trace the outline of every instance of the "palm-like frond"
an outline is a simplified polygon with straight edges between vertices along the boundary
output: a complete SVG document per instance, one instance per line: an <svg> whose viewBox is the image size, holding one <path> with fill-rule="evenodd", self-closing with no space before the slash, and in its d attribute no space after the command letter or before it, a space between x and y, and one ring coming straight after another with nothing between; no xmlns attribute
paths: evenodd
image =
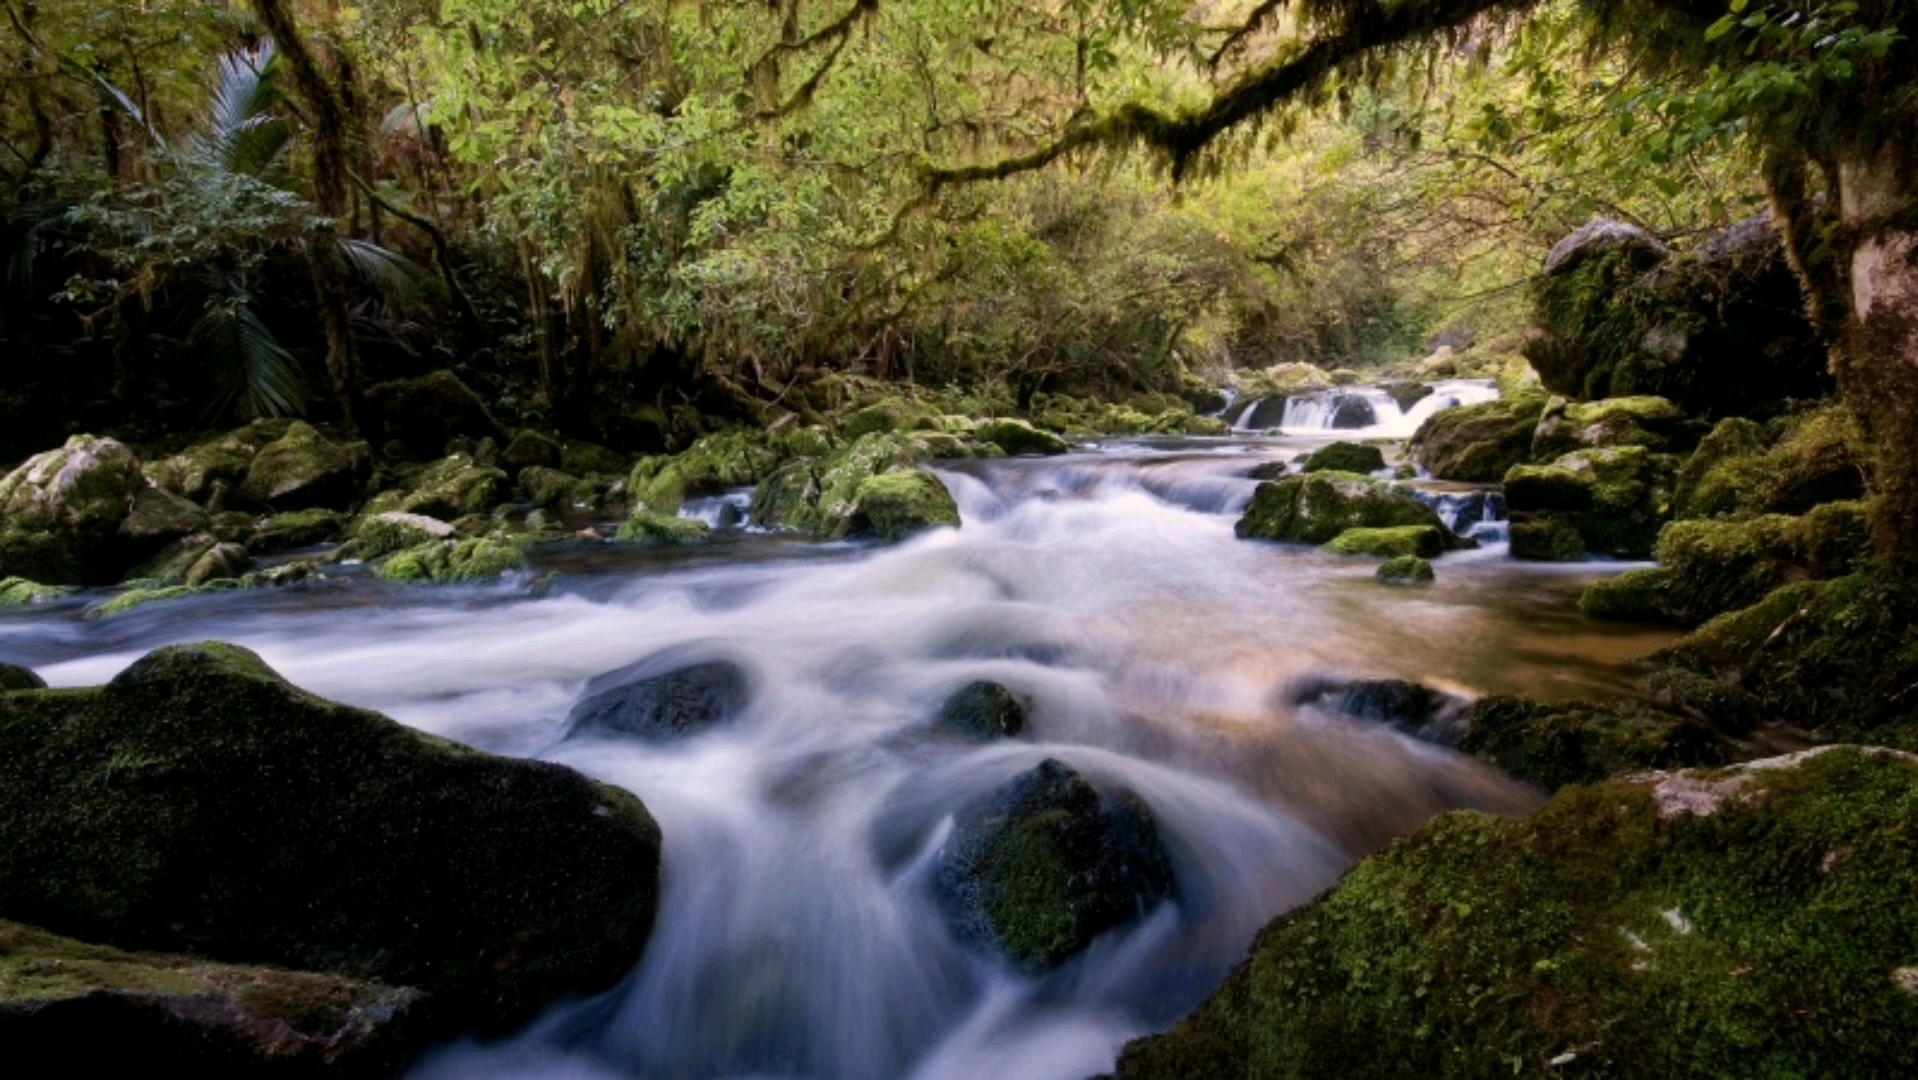
<svg viewBox="0 0 1918 1080"><path fill-rule="evenodd" d="M291 140L291 129L285 119L272 113L280 105L279 66L270 40L251 50L237 50L222 57L209 113L207 131L197 141L197 148L209 164L228 172L254 177L263 175L278 161Z"/></svg>
<svg viewBox="0 0 1918 1080"><path fill-rule="evenodd" d="M188 344L200 350L218 391L213 410L217 414L235 413L244 419L303 413L306 401L305 383L297 360L285 350L259 316L246 293L230 289L216 291L188 334Z"/></svg>
<svg viewBox="0 0 1918 1080"><path fill-rule="evenodd" d="M416 310L439 298L443 286L428 270L397 252L368 241L348 238L339 241L341 251L349 264L379 293L389 309L396 312Z"/></svg>

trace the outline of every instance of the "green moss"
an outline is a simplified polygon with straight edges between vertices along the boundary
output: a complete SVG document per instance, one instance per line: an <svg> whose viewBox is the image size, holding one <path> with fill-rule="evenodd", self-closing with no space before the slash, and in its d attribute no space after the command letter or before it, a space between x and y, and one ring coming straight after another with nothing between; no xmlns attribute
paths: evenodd
<svg viewBox="0 0 1918 1080"><path fill-rule="evenodd" d="M307 510L275 515L265 520L252 534L247 543L248 550L258 554L266 554L320 544L337 538L345 531L345 516L331 509L315 508Z"/></svg>
<svg viewBox="0 0 1918 1080"><path fill-rule="evenodd" d="M1802 514L1822 503L1855 499L1864 493L1865 464L1870 454L1848 409L1836 403L1774 419L1763 427L1749 420L1733 419L1722 422L1703 441L1678 475L1674 498L1676 513L1680 518L1699 517L1745 518L1770 513Z"/></svg>
<svg viewBox="0 0 1918 1080"><path fill-rule="evenodd" d="M16 577L0 578L0 608L20 606L49 602L72 594L77 590L67 586L46 585Z"/></svg>
<svg viewBox="0 0 1918 1080"><path fill-rule="evenodd" d="M1509 527L1509 550L1513 559L1568 562L1584 560L1587 556L1586 541L1576 525L1564 516L1549 514L1514 515Z"/></svg>
<svg viewBox="0 0 1918 1080"><path fill-rule="evenodd" d="M1493 696L1476 701L1466 718L1466 733L1458 748L1500 767L1511 774L1550 789L1568 784L1587 783L1632 770L1717 764L1736 759L1736 751L1715 730L1697 720L1632 703L1541 703L1513 697Z"/></svg>
<svg viewBox="0 0 1918 1080"><path fill-rule="evenodd" d="M1532 455L1536 460L1549 460L1580 449L1623 446L1642 446L1658 452L1674 448L1674 443L1695 441L1696 435L1684 440L1685 415L1679 407L1661 396L1626 396L1587 402L1567 402L1563 399L1553 399L1541 417L1533 434Z"/></svg>
<svg viewBox="0 0 1918 1080"><path fill-rule="evenodd" d="M215 580L196 585L183 585L132 589L106 600L87 607L82 616L89 619L109 618L151 604L226 591L240 587L235 580Z"/></svg>
<svg viewBox="0 0 1918 1080"><path fill-rule="evenodd" d="M1169 1034L1128 1045L1115 1072L1123 1080L1184 1080L1191 1077L1458 1076L1894 1076L1918 1071L1918 999L1898 977L1918 956L1918 906L1910 903L1918 769L1910 760L1839 749L1769 768L1654 776L1565 791L1530 818L1511 823L1473 812L1450 813L1356 867L1329 894L1266 927L1248 960L1213 999Z"/></svg>
<svg viewBox="0 0 1918 1080"><path fill-rule="evenodd" d="M350 553L355 558L374 559L403 550L453 538L456 532L451 525L430 516L394 511L372 514L362 519L356 530Z"/></svg>
<svg viewBox="0 0 1918 1080"><path fill-rule="evenodd" d="M1359 474L1369 474L1385 468L1384 456L1378 447L1348 442L1335 442L1312 452L1301 467L1302 472L1338 471Z"/></svg>
<svg viewBox="0 0 1918 1080"><path fill-rule="evenodd" d="M630 458L603 446L579 440L570 440L563 446L559 467L562 471L577 476L597 475L622 477L628 474L632 465Z"/></svg>
<svg viewBox="0 0 1918 1080"><path fill-rule="evenodd" d="M1533 432L1547 403L1543 394L1526 394L1437 412L1425 421L1410 441L1410 453L1414 460L1436 478L1481 483L1497 482L1513 467L1530 461Z"/></svg>
<svg viewBox="0 0 1918 1080"><path fill-rule="evenodd" d="M855 509L846 519L845 533L869 533L884 540L893 541L930 528L960 525L957 504L935 476L915 470L899 470L868 477L860 483L854 494Z"/></svg>
<svg viewBox="0 0 1918 1080"><path fill-rule="evenodd" d="M635 512L618 528L617 539L623 542L644 542L664 544L688 544L701 542L708 538L710 530L704 522L640 510Z"/></svg>
<svg viewBox="0 0 1918 1080"><path fill-rule="evenodd" d="M1591 508L1593 501L1593 482L1590 476L1567 467L1555 465L1519 465L1505 473L1503 488L1508 507L1514 511L1549 511L1582 512Z"/></svg>
<svg viewBox="0 0 1918 1080"><path fill-rule="evenodd" d="M1346 530L1323 546L1326 551L1343 555L1365 555L1393 558L1412 556L1431 558L1443 553L1447 548L1446 537L1441 529L1428 525L1413 525L1384 528L1359 528Z"/></svg>
<svg viewBox="0 0 1918 1080"><path fill-rule="evenodd" d="M458 541L433 541L406 549L390 556L376 567L379 577L396 582L467 583L493 581L505 573L524 568L524 554L514 545L489 538L476 538Z"/></svg>
<svg viewBox="0 0 1918 1080"><path fill-rule="evenodd" d="M1005 418L982 421L973 433L977 438L997 446L1010 455L1038 454L1045 455L1063 454L1069 449L1068 444L1056 435L1035 428L1025 421Z"/></svg>
<svg viewBox="0 0 1918 1080"><path fill-rule="evenodd" d="M364 442L334 443L303 422L293 422L281 438L262 447L249 466L239 492L248 502L288 510L322 506L343 507L358 500L371 469L371 450Z"/></svg>
<svg viewBox="0 0 1918 1080"><path fill-rule="evenodd" d="M569 474L550 467L533 465L522 468L518 475L518 487L537 508L552 511L561 511L570 507L580 490L580 481Z"/></svg>
<svg viewBox="0 0 1918 1080"><path fill-rule="evenodd" d="M14 665L0 663L0 692L20 690L29 690L44 689L47 684L31 669Z"/></svg>
<svg viewBox="0 0 1918 1080"><path fill-rule="evenodd" d="M1375 576L1378 581L1391 585L1413 585L1426 584L1435 580L1435 575L1431 562L1416 556L1399 556L1388 560L1378 568Z"/></svg>
<svg viewBox="0 0 1918 1080"><path fill-rule="evenodd" d="M1443 530L1443 524L1429 507L1381 482L1351 474L1324 472L1291 477L1261 484L1234 530L1240 538L1316 544L1326 544L1348 529L1423 525Z"/></svg>
<svg viewBox="0 0 1918 1080"><path fill-rule="evenodd" d="M245 432L238 432L197 444L172 457L148 464L144 470L149 479L162 488L202 504L211 497L219 484L233 489L242 483L253 460L263 442L247 438Z"/></svg>
<svg viewBox="0 0 1918 1080"><path fill-rule="evenodd" d="M1670 515L1670 493L1676 459L1636 445L1583 450L1564 455L1547 467L1520 467L1509 472L1508 500L1512 507L1512 554L1518 558L1566 561L1581 558L1586 551L1622 558L1648 557L1660 528Z"/></svg>
<svg viewBox="0 0 1918 1080"><path fill-rule="evenodd" d="M634 467L628 481L628 492L635 509L645 509L664 514L675 514L686 499L719 494L728 489L755 484L771 473L779 464L779 455L765 445L764 437L755 432L736 431L707 436L677 456L645 458Z"/></svg>
<svg viewBox="0 0 1918 1080"><path fill-rule="evenodd" d="M1673 576L1668 570L1655 567L1629 571L1591 584L1582 592L1578 605L1580 612L1595 619L1649 622L1663 622L1669 619L1665 597Z"/></svg>
<svg viewBox="0 0 1918 1080"><path fill-rule="evenodd" d="M467 515L488 513L506 498L509 488L507 474L498 468L479 465L471 456L456 453L437 461L420 474L398 506L405 512L449 521Z"/></svg>
<svg viewBox="0 0 1918 1080"><path fill-rule="evenodd" d="M434 995L446 1021L496 1029L521 1021L559 994L606 988L631 970L650 927L657 887L658 830L637 801L556 766L496 758L416 733L378 715L327 703L282 681L252 653L229 646L176 646L148 654L100 690L0 694L0 910L66 935L122 948L190 952L229 963L272 964L418 987Z"/></svg>
<svg viewBox="0 0 1918 1080"><path fill-rule="evenodd" d="M131 507L120 526L121 533L129 538L163 542L169 539L204 531L210 523L206 513L189 500L158 487L147 486L135 494Z"/></svg>

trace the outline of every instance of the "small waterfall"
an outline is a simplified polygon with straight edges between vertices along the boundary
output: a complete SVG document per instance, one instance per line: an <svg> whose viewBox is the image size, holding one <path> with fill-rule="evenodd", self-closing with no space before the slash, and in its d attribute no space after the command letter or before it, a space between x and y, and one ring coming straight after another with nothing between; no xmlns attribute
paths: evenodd
<svg viewBox="0 0 1918 1080"><path fill-rule="evenodd" d="M1336 432L1356 438L1409 438L1428 417L1446 409L1497 399L1497 387L1489 380L1447 380L1429 384L1433 391L1405 408L1383 388L1376 386L1355 386L1286 397L1260 399L1244 409L1233 430L1248 433L1275 429L1288 434Z"/></svg>
<svg viewBox="0 0 1918 1080"><path fill-rule="evenodd" d="M701 521L714 530L741 528L748 524L753 488L745 487L731 490L717 496L691 499L683 503L677 514L678 518Z"/></svg>

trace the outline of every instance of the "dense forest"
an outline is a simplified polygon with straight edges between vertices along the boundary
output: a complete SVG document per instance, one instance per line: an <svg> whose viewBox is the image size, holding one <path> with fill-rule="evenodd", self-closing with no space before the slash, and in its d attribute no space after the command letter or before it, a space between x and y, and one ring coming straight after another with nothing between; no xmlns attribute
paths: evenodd
<svg viewBox="0 0 1918 1080"><path fill-rule="evenodd" d="M177 1060L214 1075L1169 1078L1327 1075L1896 1075L1918 1067L1918 5L1873 0L0 0L0 1036L86 1066Z"/></svg>

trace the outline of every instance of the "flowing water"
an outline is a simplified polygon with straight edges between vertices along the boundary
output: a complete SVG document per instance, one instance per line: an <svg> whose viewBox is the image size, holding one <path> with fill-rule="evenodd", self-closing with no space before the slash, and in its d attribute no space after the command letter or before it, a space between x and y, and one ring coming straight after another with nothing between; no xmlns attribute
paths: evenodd
<svg viewBox="0 0 1918 1080"><path fill-rule="evenodd" d="M1438 585L1409 591L1375 584L1371 562L1234 539L1232 523L1254 488L1248 470L1330 438L1317 435L1117 442L1058 458L959 463L937 470L960 504L964 524L888 548L794 542L733 529L703 548L653 551L579 543L537 553L558 582L542 590L529 579L478 589L404 589L359 574L301 589L221 594L85 622L74 605L0 617L0 659L29 664L56 685L97 684L159 643L216 638L248 645L299 686L495 752L553 759L638 793L661 823L666 845L662 904L645 960L619 988L591 1000L564 1003L514 1038L442 1046L416 1068L419 1078L977 1078L1076 1080L1108 1069L1125 1039L1169 1025L1217 985L1267 920L1325 888L1353 861L1447 808L1523 813L1539 796L1476 762L1366 723L1290 704L1284 688L1309 674L1400 676L1469 692L1521 692L1544 698L1621 692L1620 663L1661 639L1586 626L1570 608L1578 588L1607 567L1523 567L1494 545L1440 559ZM1050 756L1151 806L1177 878L1177 897L1045 977L1024 976L953 938L932 900L929 872L954 810ZM590 678L669 648L734 659L751 671L754 695L735 722L676 744L560 738L567 713ZM1023 737L981 747L934 738L928 722L945 693L976 678L998 680L1033 702ZM1483 492L1437 486L1430 498L1469 525L1489 514ZM737 494L686 511L719 523L737 514Z"/></svg>

